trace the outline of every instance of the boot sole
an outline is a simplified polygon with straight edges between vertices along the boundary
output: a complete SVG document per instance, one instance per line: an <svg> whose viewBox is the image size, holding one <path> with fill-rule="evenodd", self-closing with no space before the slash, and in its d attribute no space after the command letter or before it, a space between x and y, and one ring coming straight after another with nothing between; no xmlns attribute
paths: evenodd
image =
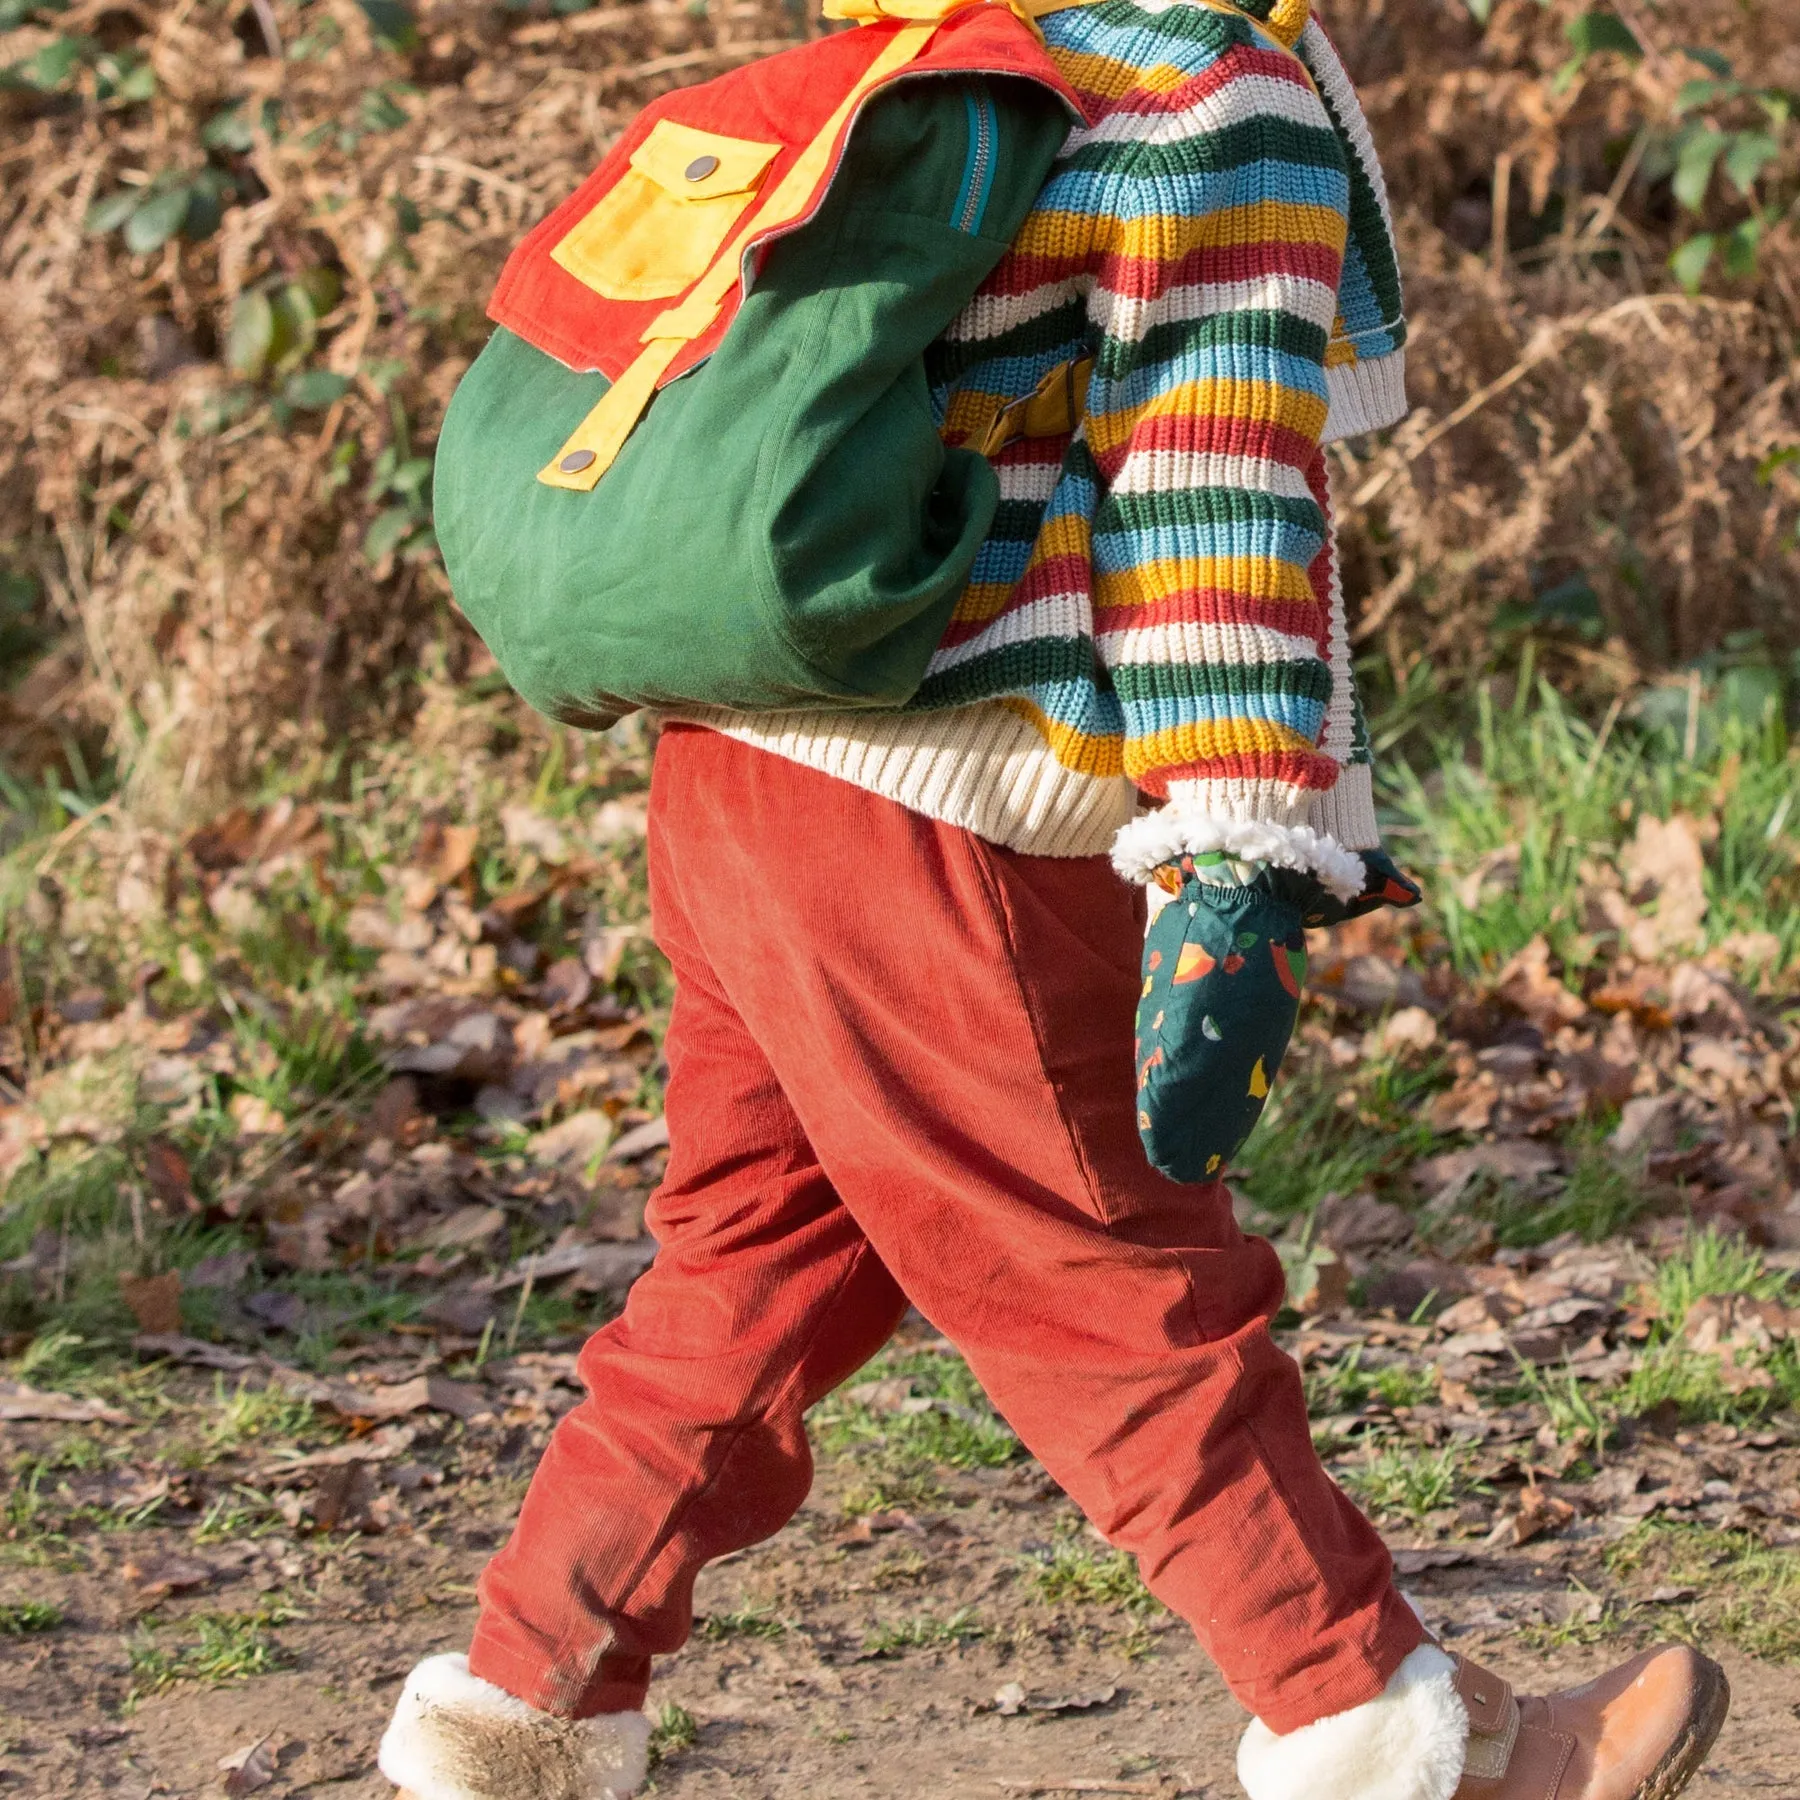
<svg viewBox="0 0 1800 1800"><path fill-rule="evenodd" d="M1702 1659L1704 1685L1682 1730L1663 1760L1636 1791L1633 1800L1674 1800L1699 1771L1720 1733L1730 1710L1731 1688L1723 1669L1708 1659Z"/></svg>

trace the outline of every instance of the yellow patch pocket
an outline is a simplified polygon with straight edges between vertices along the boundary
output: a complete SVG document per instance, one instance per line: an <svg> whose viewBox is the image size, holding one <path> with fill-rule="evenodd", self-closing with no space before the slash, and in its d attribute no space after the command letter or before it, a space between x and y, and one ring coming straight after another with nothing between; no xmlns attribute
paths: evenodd
<svg viewBox="0 0 1800 1800"><path fill-rule="evenodd" d="M658 122L631 156L628 169L551 251L553 261L602 297L626 302L668 298L683 292L707 269L750 204L781 146L738 139L664 120Z"/></svg>

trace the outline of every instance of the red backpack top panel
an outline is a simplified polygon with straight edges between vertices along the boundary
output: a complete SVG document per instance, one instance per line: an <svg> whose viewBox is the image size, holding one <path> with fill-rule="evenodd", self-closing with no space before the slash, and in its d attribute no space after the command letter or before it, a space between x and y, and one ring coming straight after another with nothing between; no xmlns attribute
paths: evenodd
<svg viewBox="0 0 1800 1800"><path fill-rule="evenodd" d="M490 318L575 371L599 370L614 381L641 353L646 328L676 307L745 224L762 196L773 193L908 22L884 19L782 51L700 85L674 90L644 108L585 183L534 228L509 258L488 307ZM1032 30L1001 4L971 4L948 14L919 54L874 82L870 94L895 79L960 73L1021 77L1051 89L1080 117L1080 104ZM829 189L856 115L853 110L836 131L803 208L743 240L743 252L754 252L811 217ZM710 354L730 326L744 292L740 276L725 296L714 318L684 344L662 379L672 379Z"/></svg>

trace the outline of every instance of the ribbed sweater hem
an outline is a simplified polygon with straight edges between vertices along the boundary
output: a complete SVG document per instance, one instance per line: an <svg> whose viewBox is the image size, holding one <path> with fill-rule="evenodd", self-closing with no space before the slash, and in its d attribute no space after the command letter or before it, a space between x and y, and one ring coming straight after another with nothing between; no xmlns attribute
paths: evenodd
<svg viewBox="0 0 1800 1800"><path fill-rule="evenodd" d="M718 730L732 738L828 774L1019 853L1061 857L1103 856L1136 808L1136 791L1125 777L1099 777L1069 769L1056 760L1031 722L997 700L962 708L910 713L853 713L822 711L752 716L718 709L688 708L667 715Z"/></svg>

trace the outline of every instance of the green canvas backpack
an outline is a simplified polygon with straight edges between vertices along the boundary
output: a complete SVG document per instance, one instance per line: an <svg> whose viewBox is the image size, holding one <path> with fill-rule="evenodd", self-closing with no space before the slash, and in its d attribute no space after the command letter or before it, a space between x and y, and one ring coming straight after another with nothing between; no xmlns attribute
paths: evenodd
<svg viewBox="0 0 1800 1800"><path fill-rule="evenodd" d="M912 696L998 507L997 481L983 456L942 445L931 414L923 357L993 269L1030 209L1078 109L1030 26L1001 5L971 4L921 24L880 18L655 102L584 185L513 253L489 309L498 327L456 391L439 442L435 488L438 534L456 598L518 692L552 718L598 728L637 706L697 703L758 712L804 706L895 707Z"/></svg>

